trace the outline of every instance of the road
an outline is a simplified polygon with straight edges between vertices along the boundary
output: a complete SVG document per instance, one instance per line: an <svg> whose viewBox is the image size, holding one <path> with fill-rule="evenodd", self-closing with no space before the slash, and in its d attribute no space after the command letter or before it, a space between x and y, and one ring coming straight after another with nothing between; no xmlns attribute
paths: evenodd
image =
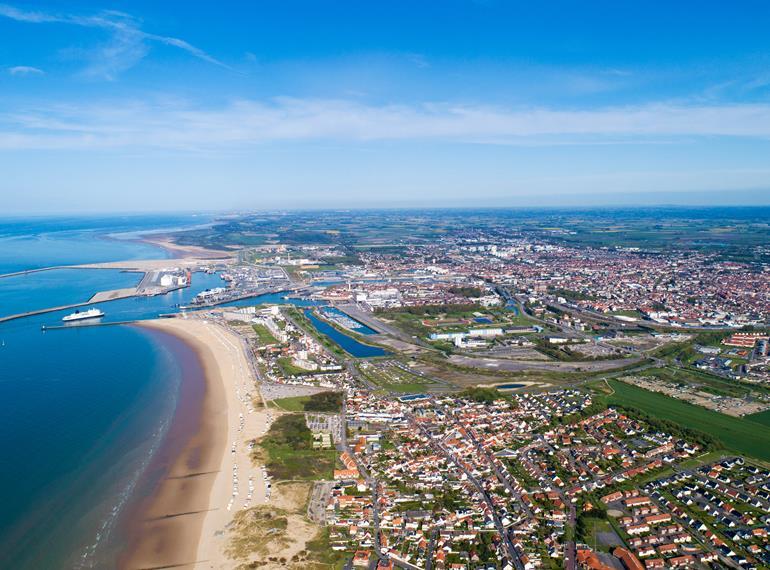
<svg viewBox="0 0 770 570"><path fill-rule="evenodd" d="M346 361L346 367L349 374L357 381L371 391L375 391L379 389L379 387L370 382L365 376L361 374L356 365L354 360L351 359Z"/></svg>
<svg viewBox="0 0 770 570"><path fill-rule="evenodd" d="M502 523L491 498L481 483L455 456L455 455L440 442L434 440L426 428L415 421L412 415L409 418L412 427L422 432L424 436L428 439L432 448L443 455L453 463L458 469L462 471L480 494L486 503L491 513L496 529L503 540L508 557L514 564L517 570L524 570L524 565L520 559L508 533Z"/></svg>
<svg viewBox="0 0 770 570"><path fill-rule="evenodd" d="M576 544L574 540L565 541L564 550L565 566L565 570L577 570L577 562L576 558L577 554L576 549ZM569 504L568 523L571 529L575 530L576 514L576 510L574 504Z"/></svg>
<svg viewBox="0 0 770 570"><path fill-rule="evenodd" d="M509 492L512 497L516 500L520 508L526 515L529 518L533 516L531 510L522 499L520 494L514 488L510 482L509 478L500 471L496 464L495 458L485 450L476 438L474 430L470 429L468 433L471 440L479 454L486 459L488 464L495 474L497 478Z"/></svg>
<svg viewBox="0 0 770 570"><path fill-rule="evenodd" d="M426 561L425 570L432 570L433 566L433 551L434 553L436 539L438 535L438 529L434 528L431 534L428 545L426 555Z"/></svg>

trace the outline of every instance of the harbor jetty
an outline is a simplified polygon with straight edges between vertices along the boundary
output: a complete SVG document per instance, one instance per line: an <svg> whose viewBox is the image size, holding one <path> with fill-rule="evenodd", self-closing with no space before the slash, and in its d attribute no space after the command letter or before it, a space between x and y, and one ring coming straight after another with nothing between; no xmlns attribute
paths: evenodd
<svg viewBox="0 0 770 570"><path fill-rule="evenodd" d="M97 303L112 301L136 296L136 288L121 289L98 292L91 297L88 301L64 305L33 310L25 312L0 317L0 323L43 314L66 310L79 308Z"/></svg>
<svg viewBox="0 0 770 570"><path fill-rule="evenodd" d="M0 279L26 275L58 269L63 269L69 266L50 266L52 267L37 268L18 271L4 274L0 274Z"/></svg>
<svg viewBox="0 0 770 570"><path fill-rule="evenodd" d="M135 324L140 321L134 320L126 320L124 321L102 322L90 322L92 323L80 322L75 324L53 325L41 325L41 331L67 330L71 330L90 327L100 327Z"/></svg>

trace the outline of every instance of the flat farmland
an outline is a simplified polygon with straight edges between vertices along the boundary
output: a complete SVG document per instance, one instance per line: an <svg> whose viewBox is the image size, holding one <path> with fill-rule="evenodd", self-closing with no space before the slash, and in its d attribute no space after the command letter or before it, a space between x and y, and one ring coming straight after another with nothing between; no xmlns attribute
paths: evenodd
<svg viewBox="0 0 770 570"><path fill-rule="evenodd" d="M608 398L608 403L627 406L644 412L654 417L675 422L683 426L703 432L716 438L729 450L754 457L765 461L770 461L770 425L761 421L752 421L744 417L734 417L709 410L657 393L652 392L614 380L608 380L609 384L614 391Z"/></svg>

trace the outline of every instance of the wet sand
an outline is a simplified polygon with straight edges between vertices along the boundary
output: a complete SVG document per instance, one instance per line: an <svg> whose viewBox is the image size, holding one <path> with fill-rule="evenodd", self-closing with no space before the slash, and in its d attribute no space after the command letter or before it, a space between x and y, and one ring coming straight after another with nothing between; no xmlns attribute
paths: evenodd
<svg viewBox="0 0 770 570"><path fill-rule="evenodd" d="M132 520L127 551L118 564L122 568L232 568L238 564L225 556L228 523L239 509L265 503L265 485L259 468L251 465L247 442L262 435L266 428L266 414L262 408L252 409L251 398L259 399L239 338L220 325L195 318L185 319L179 318L143 322L141 326L173 335L195 350L203 374L199 379L186 377L180 395L180 413L175 415L168 441L171 445L166 465L155 467L163 470L153 493L138 506Z"/></svg>

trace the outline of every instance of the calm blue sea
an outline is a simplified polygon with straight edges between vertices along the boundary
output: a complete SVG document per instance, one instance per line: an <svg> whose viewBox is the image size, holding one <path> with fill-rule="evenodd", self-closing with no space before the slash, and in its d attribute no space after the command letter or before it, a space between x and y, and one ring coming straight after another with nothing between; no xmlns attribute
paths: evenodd
<svg viewBox="0 0 770 570"><path fill-rule="evenodd" d="M166 216L141 216L99 217L78 217L0 218L0 274L44 267L133 259L155 259L167 257L166 251L133 239L150 230L186 228L210 223L210 217L191 215Z"/></svg>
<svg viewBox="0 0 770 570"><path fill-rule="evenodd" d="M41 325L58 324L66 311L0 323L0 542L0 567L20 569L59 568L111 568L119 548L118 517L136 489L137 482L154 450L158 448L174 410L183 370L192 356L184 347L132 326L100 327L41 332ZM112 260L166 257L165 251L127 238L153 228L169 229L197 225L206 220L190 217L169 217L0 220L0 274L41 267ZM0 316L45 307L87 301L95 291L135 285L138 275L110 270L61 269L0 279ZM197 273L190 288L160 297L124 300L96 305L106 312L105 321L152 318L190 300L198 291L222 284L218 276Z"/></svg>

